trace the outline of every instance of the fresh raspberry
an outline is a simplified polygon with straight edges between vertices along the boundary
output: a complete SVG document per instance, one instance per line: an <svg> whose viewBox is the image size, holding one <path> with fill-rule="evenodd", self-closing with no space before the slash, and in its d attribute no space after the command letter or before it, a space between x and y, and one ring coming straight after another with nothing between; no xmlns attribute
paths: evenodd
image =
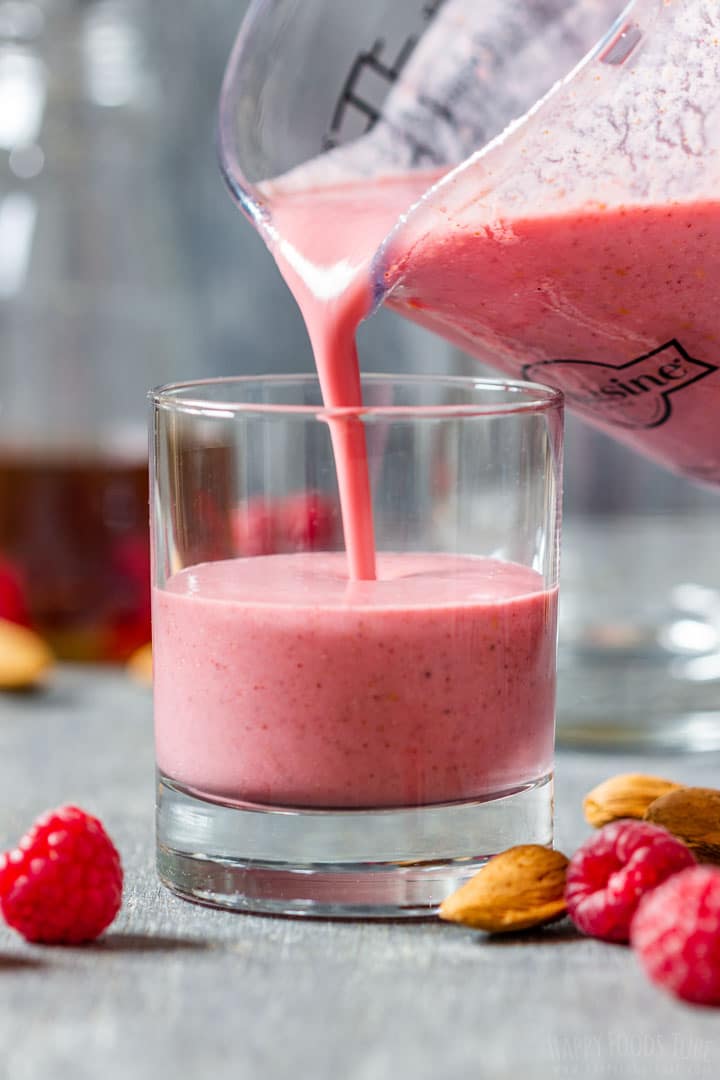
<svg viewBox="0 0 720 1080"><path fill-rule="evenodd" d="M585 933L608 941L623 942L628 940L631 920L642 897L673 874L695 864L695 857L685 845L663 828L643 821L621 820L610 823L599 830L580 847L571 860L567 872L565 896L570 917L579 929Z"/></svg>
<svg viewBox="0 0 720 1080"><path fill-rule="evenodd" d="M320 492L308 491L288 496L278 509L278 531L284 548L291 551L302 550L326 550L338 539L338 514L334 501Z"/></svg>
<svg viewBox="0 0 720 1080"><path fill-rule="evenodd" d="M720 1005L720 870L707 866L696 866L675 875L642 900L631 925L631 942L648 976L657 984L686 1000L694 1003Z"/></svg>
<svg viewBox="0 0 720 1080"><path fill-rule="evenodd" d="M53 944L75 944L95 939L115 918L121 903L123 873L118 853L100 822L77 807L66 806L42 815L20 841L17 848L0 856L0 909L7 923L29 941Z"/></svg>

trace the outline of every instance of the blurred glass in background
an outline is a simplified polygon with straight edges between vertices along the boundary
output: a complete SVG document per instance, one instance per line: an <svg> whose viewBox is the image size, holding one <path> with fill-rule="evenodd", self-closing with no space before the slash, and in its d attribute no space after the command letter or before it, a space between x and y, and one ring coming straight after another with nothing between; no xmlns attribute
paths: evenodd
<svg viewBox="0 0 720 1080"><path fill-rule="evenodd" d="M232 373L310 370L312 362L301 320L262 242L234 210L220 180L214 149L215 106L227 53L247 4L228 1L178 5L165 0L1 0L0 13L0 614L32 623L64 658L122 660L150 637L147 500L146 391L169 380ZM452 350L393 319L382 318L367 329L365 351L378 369L447 368Z"/></svg>
<svg viewBox="0 0 720 1080"><path fill-rule="evenodd" d="M720 749L720 566L716 541L720 528L720 503L717 490L705 489L667 473L569 416L566 443L565 521L562 564L558 672L558 741L564 745L622 750L699 751Z"/></svg>
<svg viewBox="0 0 720 1080"><path fill-rule="evenodd" d="M122 659L149 637L146 440L143 397L149 383L190 372L196 353L174 217L164 192L161 88L136 7L123 3L81 3L70 0L7 1L0 4L0 528L1 586L16 599L17 614L43 633L60 655L73 658Z"/></svg>
<svg viewBox="0 0 720 1080"><path fill-rule="evenodd" d="M213 146L217 100L224 67L247 4L244 0L0 0L0 614L30 621L66 657L122 660L149 638L147 514L146 391L155 384L189 377L312 370L312 358L300 316L262 241L229 201L220 178ZM564 682L570 696L561 702L561 733L579 742L575 702L585 693L590 726L638 706L638 690L617 676L642 653L664 688L675 661L674 685L688 686L686 661L719 653L711 600L717 580L711 540L720 518L715 496L661 471L571 419L566 442L566 528L561 662L577 676ZM360 346L364 371L484 373L478 363L385 311L361 327ZM705 588L682 602L695 605L690 615L670 594L683 583ZM692 685L704 693L720 675L708 664ZM590 686L599 655L616 666ZM693 546L668 539L686 535L692 521ZM614 682L614 699L602 700Z"/></svg>

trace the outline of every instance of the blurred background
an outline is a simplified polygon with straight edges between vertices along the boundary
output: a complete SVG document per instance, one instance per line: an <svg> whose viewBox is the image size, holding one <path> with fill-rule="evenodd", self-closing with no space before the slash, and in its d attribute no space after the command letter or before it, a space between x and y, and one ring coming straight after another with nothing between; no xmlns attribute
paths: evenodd
<svg viewBox="0 0 720 1080"><path fill-rule="evenodd" d="M233 0L0 0L0 614L38 627L62 657L123 660L149 638L145 397L148 387L174 379L213 375L311 370L313 362L298 312L263 243L226 195L215 159L215 110L224 67L247 2ZM565 621L575 635L601 611L610 648L642 634L629 616L606 611L610 578L639 605L655 606L678 583L709 585L715 578L715 559L684 542L693 522L709 537L720 519L716 496L659 470L571 419L567 430L566 529L565 561ZM478 363L385 311L362 327L360 346L364 370L479 372ZM653 557L655 538L678 534L670 560L667 545Z"/></svg>

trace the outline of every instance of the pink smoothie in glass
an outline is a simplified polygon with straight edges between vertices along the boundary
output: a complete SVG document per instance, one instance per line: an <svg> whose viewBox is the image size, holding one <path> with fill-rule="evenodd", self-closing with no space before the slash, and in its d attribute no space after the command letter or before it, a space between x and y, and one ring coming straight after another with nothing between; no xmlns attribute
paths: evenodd
<svg viewBox="0 0 720 1080"><path fill-rule="evenodd" d="M480 798L536 781L551 771L554 722L556 591L544 589L542 576L527 567L498 560L434 554L378 554L377 581L349 582L344 554L315 552L239 559L197 565L174 575L153 597L157 759L163 774L204 796L224 800L286 806L362 808L404 806Z"/></svg>

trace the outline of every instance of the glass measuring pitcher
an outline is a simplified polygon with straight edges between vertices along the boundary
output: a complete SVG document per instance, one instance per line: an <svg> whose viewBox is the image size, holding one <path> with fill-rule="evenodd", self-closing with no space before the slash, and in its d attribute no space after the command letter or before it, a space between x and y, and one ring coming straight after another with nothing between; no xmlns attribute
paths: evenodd
<svg viewBox="0 0 720 1080"><path fill-rule="evenodd" d="M720 10L712 0L634 0L621 13L611 0L474 4L466 0L363 4L257 0L246 19L228 68L221 101L220 144L224 172L234 194L281 261L323 296L336 297L357 274L363 281L365 314L382 302L513 375L549 383L564 390L569 406L602 429L674 470L710 483L720 483L720 448L715 417L720 395L717 301L720 284L720 49ZM303 227L298 233L288 212L304 196ZM348 219L356 219L353 244L343 247ZM315 244L304 246L312 227Z"/></svg>

